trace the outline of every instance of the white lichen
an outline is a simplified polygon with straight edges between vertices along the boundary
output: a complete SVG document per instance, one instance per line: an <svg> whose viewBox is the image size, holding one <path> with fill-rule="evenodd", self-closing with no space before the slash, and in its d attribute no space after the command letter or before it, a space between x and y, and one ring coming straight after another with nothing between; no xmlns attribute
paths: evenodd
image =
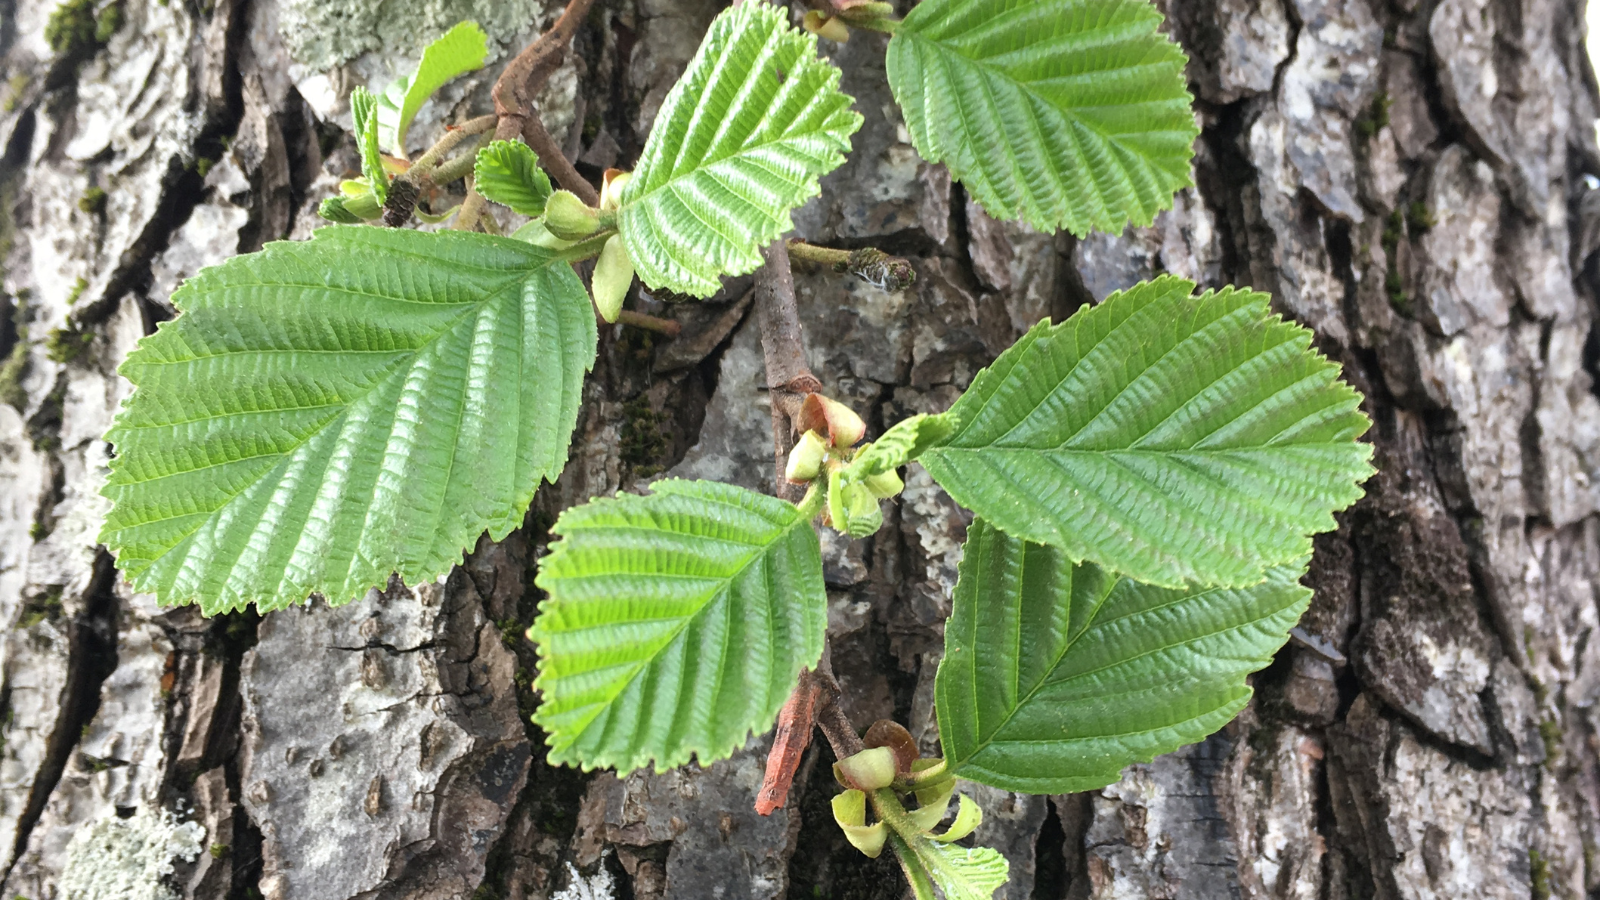
<svg viewBox="0 0 1600 900"><path fill-rule="evenodd" d="M554 895L550 900L615 900L616 894L614 879L606 866L601 865L593 876L586 879L572 863L568 861L567 866L571 879L567 888Z"/></svg>
<svg viewBox="0 0 1600 900"><path fill-rule="evenodd" d="M107 816L78 831L68 845L60 884L65 900L177 900L178 895L167 882L176 860L193 861L201 851L205 836L205 829L196 822L180 822L171 813L142 807L130 818Z"/></svg>

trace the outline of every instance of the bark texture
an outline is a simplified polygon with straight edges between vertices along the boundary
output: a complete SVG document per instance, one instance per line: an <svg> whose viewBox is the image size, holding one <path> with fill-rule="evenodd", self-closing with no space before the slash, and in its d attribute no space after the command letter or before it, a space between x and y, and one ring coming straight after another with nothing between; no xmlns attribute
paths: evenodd
<svg viewBox="0 0 1600 900"><path fill-rule="evenodd" d="M883 76L881 35L829 46L866 121L849 162L796 217L799 237L833 247L875 246L914 259L918 284L896 293L801 264L794 273L810 366L831 394L867 413L875 431L909 413L946 409L977 371L1028 327L1162 271L1269 291L1367 395L1380 472L1312 561L1313 606L1238 720L1212 739L1140 766L1098 793L1046 798L977 789L990 815L978 836L1011 859L1009 898L1585 899L1600 893L1600 408L1594 389L1600 226L1595 79L1582 51L1582 6L1570 0L1170 0L1169 26L1189 50L1202 133L1193 188L1151 227L1077 241L991 220L909 146ZM485 22L502 60L554 17L538 0L423 0L399 6L362 0L115 0L109 36L56 53L44 37L57 0L0 0L0 801L0 877L6 897L381 898L898 898L893 862L863 860L831 825L826 746L810 750L787 808L765 819L752 812L768 737L710 768L618 777L547 767L529 713L531 576L556 513L593 495L638 488L664 473L770 486L772 422L749 278L704 305L637 296L637 309L680 321L680 337L607 327L567 470L507 542L482 545L441 584L391 585L347 606L205 620L130 592L97 542L108 422L126 391L114 367L170 310L170 290L201 267L313 228L315 203L355 166L344 98L355 83L383 84L430 36L463 17ZM933 751L932 683L966 518L917 467L874 540L825 543L833 664L858 725L894 716ZM588 176L634 161L663 98L720 5L712 0L601 0L540 102L551 132ZM419 137L489 107L494 64L424 108Z"/></svg>

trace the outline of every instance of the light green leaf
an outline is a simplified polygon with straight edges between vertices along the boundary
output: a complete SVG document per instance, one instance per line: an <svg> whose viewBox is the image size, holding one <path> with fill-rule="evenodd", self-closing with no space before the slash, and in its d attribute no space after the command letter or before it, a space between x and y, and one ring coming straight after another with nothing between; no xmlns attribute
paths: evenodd
<svg viewBox="0 0 1600 900"><path fill-rule="evenodd" d="M1252 694L1245 677L1267 665L1307 606L1311 592L1298 584L1305 562L1270 570L1264 582L1244 588L1162 589L1118 577L1087 563L1075 565L1059 549L1017 540L978 518L970 528L946 634L946 650L936 676L936 711L946 760L954 775L1013 791L1050 794L1093 790L1117 780L1124 767L1203 739L1232 720Z"/></svg>
<svg viewBox="0 0 1600 900"><path fill-rule="evenodd" d="M888 48L887 67L891 87L900 104L915 147L929 161L942 162L991 215L1004 219L1020 218L1043 231L1064 228L1081 237L1093 229L1119 234L1127 223L1147 226L1158 211L1170 207L1174 192L1191 184L1192 145L1198 133L1186 87L1184 51L1158 30L1163 16L1148 0L923 0L900 23Z"/></svg>
<svg viewBox="0 0 1600 900"><path fill-rule="evenodd" d="M378 135L376 99L367 88L358 86L352 92L350 100L355 137L360 154L362 173L367 178L380 205L386 203L389 183L389 177L383 165Z"/></svg>
<svg viewBox="0 0 1600 900"><path fill-rule="evenodd" d="M290 606L316 591L338 605L386 583L392 571L413 585L446 573L485 531L496 540L520 524L537 485L560 474L578 412L584 375L596 356L596 328L589 299L574 271L554 253L523 242L474 234L335 226L318 230L310 242L279 243L204 270L172 296L182 314L142 341L120 370L137 387L107 436L117 451L104 494L114 502L101 536L136 589L168 605L198 602L207 615L255 604L263 611Z"/></svg>
<svg viewBox="0 0 1600 900"><path fill-rule="evenodd" d="M946 900L991 900L995 891L1007 882L1009 875L1009 863L996 849L986 847L968 848L937 841L924 835L906 836L896 832L891 837L891 843L917 896L933 897L924 887L928 880L937 885Z"/></svg>
<svg viewBox="0 0 1600 900"><path fill-rule="evenodd" d="M478 152L474 167L476 188L486 199L502 204L523 215L534 217L543 215L553 187L548 177L538 166L538 158L533 150L519 141L492 141Z"/></svg>
<svg viewBox="0 0 1600 900"><path fill-rule="evenodd" d="M893 471L917 458L926 450L947 439L958 427L959 421L949 413L936 415L920 414L905 419L891 427L879 438L860 450L841 474L846 483L860 482L875 475Z"/></svg>
<svg viewBox="0 0 1600 900"><path fill-rule="evenodd" d="M1267 295L1233 288L1192 297L1193 283L1165 276L1117 294L1055 326L1041 322L983 372L951 410L962 426L940 446L924 452L920 461L955 500L1015 536L1064 548L1074 560L1087 560L1144 582L1177 588L1187 583L1243 586L1260 582L1267 568L1310 555L1310 534L1334 529L1333 513L1363 496L1359 484L1371 474L1369 446L1356 442L1370 423L1358 409L1360 394L1338 379L1340 368L1310 348L1311 331L1270 313Z"/></svg>
<svg viewBox="0 0 1600 900"><path fill-rule="evenodd" d="M541 562L536 584L549 594L529 635L539 645L540 669L535 685L544 699L533 720L549 733L550 761L629 772L653 762L659 771L697 759L703 765L725 757L744 744L749 734L767 731L794 687L801 668L815 665L821 653L828 614L818 539L807 516L786 502L726 484L670 480L655 482L651 496L618 495L566 511L552 530L563 538Z"/></svg>
<svg viewBox="0 0 1600 900"><path fill-rule="evenodd" d="M725 11L713 23L696 55L665 100L633 176L623 191L618 227L644 284L707 298L719 288L719 276L746 274L761 266L760 249L793 227L789 211L819 193L819 178L841 164L862 118L850 109L852 99L838 90L840 70L816 56L816 37L790 28L787 12L754 1Z"/></svg>
<svg viewBox="0 0 1600 900"><path fill-rule="evenodd" d="M438 89L458 76L483 68L488 52L486 34L477 23L463 20L426 48L415 71L390 83L377 102L377 125L381 146L388 147L395 156L405 157L405 138L410 125L423 104Z"/></svg>

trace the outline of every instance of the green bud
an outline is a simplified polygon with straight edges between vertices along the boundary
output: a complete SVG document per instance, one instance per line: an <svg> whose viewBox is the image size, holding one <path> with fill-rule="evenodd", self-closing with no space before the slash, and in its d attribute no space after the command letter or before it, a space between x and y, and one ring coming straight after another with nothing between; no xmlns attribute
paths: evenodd
<svg viewBox="0 0 1600 900"><path fill-rule="evenodd" d="M848 42L849 36L849 30L845 23L820 11L813 10L806 13L802 23L805 30L824 38L840 43Z"/></svg>
<svg viewBox="0 0 1600 900"><path fill-rule="evenodd" d="M335 196L324 199L319 206L318 212L319 216L329 221L341 224L362 224L365 219L356 213L352 206L359 208L366 205L354 202L344 197ZM374 202L372 208L377 209Z"/></svg>
<svg viewBox="0 0 1600 900"><path fill-rule="evenodd" d="M550 233L559 238L570 240L580 240L598 231L600 226L598 211L588 206L574 194L565 190L559 190L552 193L546 205L544 220Z"/></svg>
<svg viewBox="0 0 1600 900"><path fill-rule="evenodd" d="M886 787L893 783L897 773L896 760L893 750L887 747L866 749L835 764L835 774L843 785L865 791L871 791Z"/></svg>
<svg viewBox="0 0 1600 900"><path fill-rule="evenodd" d="M810 482L817 478L827 454L827 447L822 438L814 431L807 431L801 437L789 455L786 470L786 479L793 484L801 484Z"/></svg>
<svg viewBox="0 0 1600 900"><path fill-rule="evenodd" d="M595 303L603 319L608 322L616 321L633 280L635 271L625 247L619 235L607 240L598 259L592 278L592 285Z"/></svg>
<svg viewBox="0 0 1600 900"><path fill-rule="evenodd" d="M894 469L868 477L861 483L867 487L874 497L881 498L888 498L896 496L902 492L905 486L903 481Z"/></svg>

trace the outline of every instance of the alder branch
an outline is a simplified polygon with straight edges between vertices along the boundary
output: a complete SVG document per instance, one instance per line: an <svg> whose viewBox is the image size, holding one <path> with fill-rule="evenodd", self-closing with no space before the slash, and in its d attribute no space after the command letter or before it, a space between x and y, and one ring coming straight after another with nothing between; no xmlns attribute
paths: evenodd
<svg viewBox="0 0 1600 900"><path fill-rule="evenodd" d="M802 327L798 317L791 266L786 243L781 239L761 251L766 264L755 275L755 301L759 320L772 415L776 495L792 501L798 499L799 488L788 484L785 475L787 457L794 443L794 419L806 394L820 390L821 384L809 367L805 357Z"/></svg>

